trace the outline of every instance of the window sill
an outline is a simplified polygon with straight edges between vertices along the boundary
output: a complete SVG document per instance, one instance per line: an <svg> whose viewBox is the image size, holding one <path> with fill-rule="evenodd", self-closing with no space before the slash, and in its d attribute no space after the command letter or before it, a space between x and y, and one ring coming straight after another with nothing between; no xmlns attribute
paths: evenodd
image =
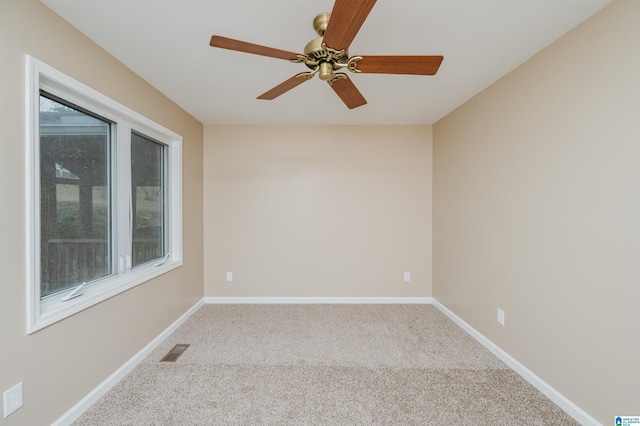
<svg viewBox="0 0 640 426"><path fill-rule="evenodd" d="M27 334L31 334L103 301L179 267L182 266L182 261L168 259L165 263L159 266L150 265L131 270L119 277L109 277L86 285L82 290L82 295L67 301L61 300L67 295L73 291L75 287L45 299L39 303L39 312L28 317L36 319L32 324L28 324Z"/></svg>

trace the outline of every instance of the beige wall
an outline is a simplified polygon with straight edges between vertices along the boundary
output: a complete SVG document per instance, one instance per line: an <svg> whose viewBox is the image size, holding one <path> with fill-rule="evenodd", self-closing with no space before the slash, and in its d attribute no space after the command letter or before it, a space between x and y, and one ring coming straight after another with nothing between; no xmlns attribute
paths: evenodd
<svg viewBox="0 0 640 426"><path fill-rule="evenodd" d="M611 425L615 416L640 412L640 347L638 310L640 306L640 69L640 1L618 0L463 106L434 125L434 297L602 423ZM496 307L506 311L506 327L496 324Z"/></svg>
<svg viewBox="0 0 640 426"><path fill-rule="evenodd" d="M24 381L24 407L0 422L4 425L45 425L54 421L147 344L202 297L202 136L202 125L171 102L36 0L2 0L0 7L0 153L0 277L0 392L20 382ZM31 335L26 334L25 291L25 201L24 68L25 54L29 54L103 93L183 136L184 200L184 266Z"/></svg>
<svg viewBox="0 0 640 426"><path fill-rule="evenodd" d="M0 228L0 392L23 380L26 405L2 424L49 424L77 402L197 301L205 296L432 296L431 245L432 127L356 126L206 126L202 126L36 0L3 0L0 14L0 172ZM633 414L637 409L640 347L635 310L640 304L640 189L640 126L640 57L638 53L640 1L616 0L613 4L434 126L434 247L433 296L605 425L617 414ZM30 54L184 136L185 266L31 335L25 334L24 54ZM506 328L495 323L496 307L506 310ZM402 271L412 271L412 282L402 282ZM234 282L224 283L225 271L234 271Z"/></svg>
<svg viewBox="0 0 640 426"><path fill-rule="evenodd" d="M432 139L430 126L401 127L388 126L205 126L204 166L205 186L205 296L281 296L386 297L431 296L431 172ZM412 272L412 282L403 282L403 271ZM225 271L234 272L233 283L225 282Z"/></svg>

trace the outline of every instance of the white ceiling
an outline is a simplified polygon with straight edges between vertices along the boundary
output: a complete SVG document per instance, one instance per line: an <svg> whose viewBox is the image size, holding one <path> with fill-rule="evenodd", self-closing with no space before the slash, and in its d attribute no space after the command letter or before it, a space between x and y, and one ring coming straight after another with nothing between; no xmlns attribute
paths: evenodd
<svg viewBox="0 0 640 426"><path fill-rule="evenodd" d="M204 124L432 124L478 93L606 5L611 0L379 0L350 47L350 55L445 55L437 76L422 76L363 74L350 76L367 101L367 105L349 111L326 83L316 77L272 101L256 100L257 96L297 73L308 70L305 66L281 60L209 47L210 35L215 34L301 53L306 43L317 36L312 27L312 20L319 13L332 11L332 0L43 0L49 7Z"/></svg>

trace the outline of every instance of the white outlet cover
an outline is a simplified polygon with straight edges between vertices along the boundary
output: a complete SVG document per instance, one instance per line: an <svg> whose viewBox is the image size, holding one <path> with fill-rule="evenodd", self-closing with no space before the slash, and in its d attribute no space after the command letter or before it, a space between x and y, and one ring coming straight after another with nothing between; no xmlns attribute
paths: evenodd
<svg viewBox="0 0 640 426"><path fill-rule="evenodd" d="M404 272L404 281L407 282L411 281L411 276L410 272Z"/></svg>
<svg viewBox="0 0 640 426"><path fill-rule="evenodd" d="M4 416L5 418L23 406L23 383L21 382L4 392L3 396Z"/></svg>
<svg viewBox="0 0 640 426"><path fill-rule="evenodd" d="M497 311L497 322L503 326L505 325L505 315L504 311L498 308Z"/></svg>
<svg viewBox="0 0 640 426"><path fill-rule="evenodd" d="M226 272L226 280L227 282L231 282L233 279L233 273L231 272Z"/></svg>

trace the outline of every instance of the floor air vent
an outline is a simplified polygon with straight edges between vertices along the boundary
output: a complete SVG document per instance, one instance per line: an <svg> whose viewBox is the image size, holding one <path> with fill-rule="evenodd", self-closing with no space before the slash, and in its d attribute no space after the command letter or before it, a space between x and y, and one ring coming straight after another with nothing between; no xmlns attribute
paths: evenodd
<svg viewBox="0 0 640 426"><path fill-rule="evenodd" d="M161 360L161 362L175 362L183 353L190 345L188 344L176 344Z"/></svg>

